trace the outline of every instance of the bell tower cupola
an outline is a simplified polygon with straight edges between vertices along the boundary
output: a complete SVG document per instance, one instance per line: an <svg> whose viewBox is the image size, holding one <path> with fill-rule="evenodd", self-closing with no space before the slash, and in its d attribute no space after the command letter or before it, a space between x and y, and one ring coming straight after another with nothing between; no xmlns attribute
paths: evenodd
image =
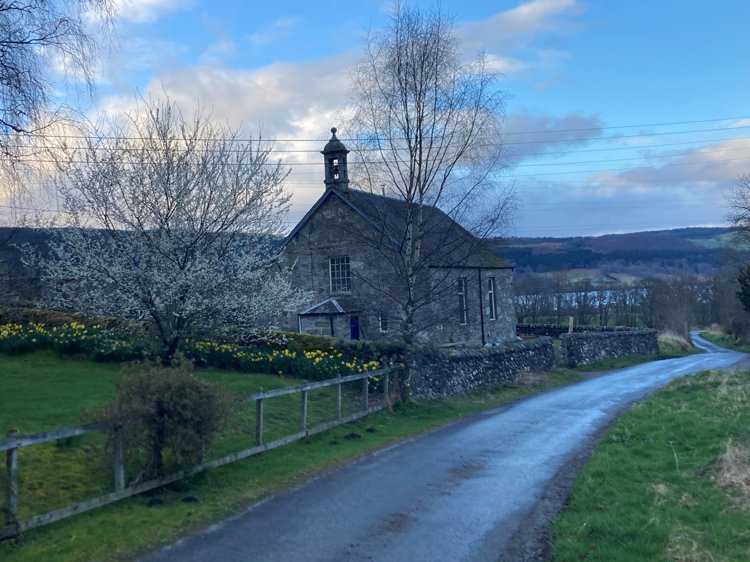
<svg viewBox="0 0 750 562"><path fill-rule="evenodd" d="M347 163L347 154L350 152L336 136L337 129L334 126L331 130L332 136L321 152L324 156L325 168L325 181L326 189L335 188L341 192L348 193L349 189L349 185Z"/></svg>

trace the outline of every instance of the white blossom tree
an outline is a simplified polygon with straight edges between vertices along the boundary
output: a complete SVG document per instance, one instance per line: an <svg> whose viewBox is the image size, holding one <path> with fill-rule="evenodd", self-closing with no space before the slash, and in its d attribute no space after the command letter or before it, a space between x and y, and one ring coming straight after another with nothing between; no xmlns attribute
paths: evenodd
<svg viewBox="0 0 750 562"><path fill-rule="evenodd" d="M274 263L272 247L290 198L281 186L288 172L281 163L272 161L270 143L243 139L239 131L212 123L202 111L187 120L173 102L144 102L119 125L112 124L91 134L83 146L69 150L59 186L68 220L66 228L55 229L50 255L42 260L50 304L94 315L108 315L140 321L157 336L167 358L173 355L184 338L209 334L225 325L252 325L297 304L299 295L291 288L287 276Z"/></svg>

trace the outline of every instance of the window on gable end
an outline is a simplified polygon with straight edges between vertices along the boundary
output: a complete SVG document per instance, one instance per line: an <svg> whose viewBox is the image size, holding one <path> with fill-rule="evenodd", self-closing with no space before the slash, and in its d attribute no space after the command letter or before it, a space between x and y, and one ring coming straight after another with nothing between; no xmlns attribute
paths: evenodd
<svg viewBox="0 0 750 562"><path fill-rule="evenodd" d="M329 257L330 285L330 289L332 293L351 292L351 279L350 260L348 256Z"/></svg>
<svg viewBox="0 0 750 562"><path fill-rule="evenodd" d="M496 281L494 277L490 277L488 280L487 292L488 304L488 318L491 320L497 320L496 290Z"/></svg>
<svg viewBox="0 0 750 562"><path fill-rule="evenodd" d="M379 316L379 329L380 333L388 333L388 317L385 313L381 313Z"/></svg>
<svg viewBox="0 0 750 562"><path fill-rule="evenodd" d="M466 288L467 290L466 278L460 277L457 281L458 315L459 323L463 325L467 323L467 295Z"/></svg>

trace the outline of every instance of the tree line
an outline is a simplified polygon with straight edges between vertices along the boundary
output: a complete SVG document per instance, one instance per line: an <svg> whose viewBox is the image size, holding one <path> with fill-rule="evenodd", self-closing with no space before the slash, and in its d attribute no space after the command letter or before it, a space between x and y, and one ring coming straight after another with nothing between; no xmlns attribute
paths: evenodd
<svg viewBox="0 0 750 562"><path fill-rule="evenodd" d="M750 316L742 307L738 299L739 283L734 273L722 273L706 278L688 275L669 278L650 277L633 284L622 283L596 287L588 280L572 281L563 272L555 272L550 275L535 275L517 278L515 282L515 300L517 320L522 323L564 323L571 316L577 325L615 325L670 330L686 337L692 327L716 324L739 337L750 337Z"/></svg>

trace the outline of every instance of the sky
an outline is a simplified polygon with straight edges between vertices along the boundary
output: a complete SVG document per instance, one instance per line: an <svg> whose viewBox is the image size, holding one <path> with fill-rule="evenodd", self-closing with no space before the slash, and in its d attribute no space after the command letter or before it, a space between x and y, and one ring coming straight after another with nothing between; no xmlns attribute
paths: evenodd
<svg viewBox="0 0 750 562"><path fill-rule="evenodd" d="M507 96L504 127L507 168L498 180L517 190L519 205L510 236L578 236L707 225L727 225L727 195L750 166L750 50L745 38L750 14L750 2L743 0L686 1L682 0L442 0L441 9L454 17L454 29L467 59L483 50L500 74L497 85ZM104 53L97 76L97 96L87 109L90 115L115 115L132 107L139 96L169 96L187 112L202 106L214 118L274 141L274 154L292 169L286 184L293 196L287 222L290 230L324 191L322 157L319 153L335 125L340 127L347 110L349 71L360 58L367 28L380 29L387 21L391 3L373 0L343 1L338 0L259 2L213 0L119 0L118 41ZM433 2L411 2L429 8ZM339 137L346 141L346 131L340 128Z"/></svg>

